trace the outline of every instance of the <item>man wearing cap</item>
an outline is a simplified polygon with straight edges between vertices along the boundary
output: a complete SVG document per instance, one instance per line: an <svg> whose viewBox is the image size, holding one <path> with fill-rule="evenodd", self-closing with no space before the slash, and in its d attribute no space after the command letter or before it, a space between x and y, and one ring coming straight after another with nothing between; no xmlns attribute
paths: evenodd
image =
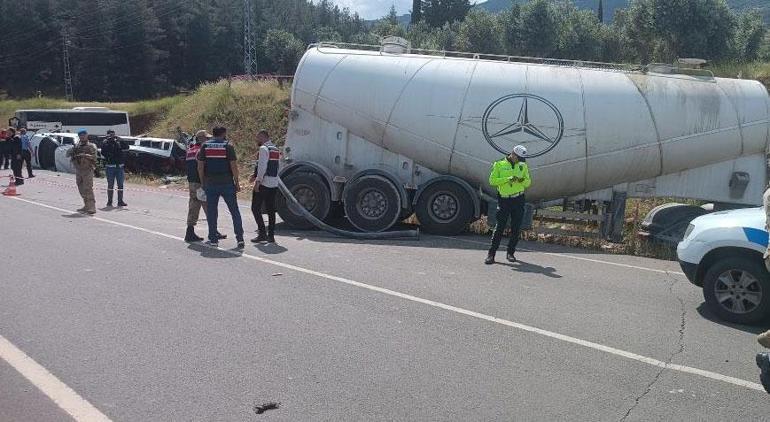
<svg viewBox="0 0 770 422"><path fill-rule="evenodd" d="M84 202L84 207L76 211L92 215L96 213L95 200L93 189L94 170L96 165L97 153L97 148L93 143L89 142L87 130L81 128L78 132L79 142L66 152L66 156L71 160L76 172L76 183L80 194Z"/></svg>
<svg viewBox="0 0 770 422"><path fill-rule="evenodd" d="M117 180L118 200L118 207L126 207L127 205L124 201L124 189L125 173L124 169L126 159L125 154L129 149L129 145L115 136L114 130L107 130L107 136L102 144L101 153L105 160L105 167L108 184L107 196L108 195L107 207L113 207L113 200L115 183Z"/></svg>
<svg viewBox="0 0 770 422"><path fill-rule="evenodd" d="M493 163L489 179L489 184L497 189L498 193L497 221L492 240L492 244L485 262L488 266L495 263L495 256L500 244L503 234L510 218L511 224L511 235L507 249L507 261L516 262L515 254L520 235L520 230L524 214L525 202L524 192L532 185L528 167L526 163L527 150L523 145L517 145L512 153L500 161Z"/></svg>
<svg viewBox="0 0 770 422"><path fill-rule="evenodd" d="M185 242L199 242L204 240L195 233L194 229L198 222L201 208L206 216L207 210L207 203L199 198L199 192L202 188L201 180L197 167L197 156L202 144L212 137L204 130L199 130L195 135L187 146L186 155L186 167L189 193L187 223L187 229L185 237ZM225 239L227 236L218 232L218 239Z"/></svg>

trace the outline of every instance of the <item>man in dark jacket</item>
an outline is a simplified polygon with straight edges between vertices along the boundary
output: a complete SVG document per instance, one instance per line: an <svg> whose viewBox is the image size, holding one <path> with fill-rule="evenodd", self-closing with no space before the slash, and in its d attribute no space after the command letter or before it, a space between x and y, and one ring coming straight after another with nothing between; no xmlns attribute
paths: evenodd
<svg viewBox="0 0 770 422"><path fill-rule="evenodd" d="M112 207L115 181L117 180L118 190L118 207L124 207L128 205L123 201L125 173L124 171L125 163L125 152L129 150L129 145L115 136L114 130L108 130L107 137L102 143L101 152L105 160L105 167L108 183L108 189L107 193L108 197L107 207Z"/></svg>
<svg viewBox="0 0 770 422"><path fill-rule="evenodd" d="M26 163L26 167L28 175L30 179L35 177L33 173L32 166L32 150L30 142L32 137L27 132L26 128L22 127L19 131L20 135L19 136L21 140L22 150L22 164Z"/></svg>
<svg viewBox="0 0 770 422"><path fill-rule="evenodd" d="M11 159L7 140L8 138L8 132L5 128L0 131L0 167L6 170L8 169L11 163Z"/></svg>
<svg viewBox="0 0 770 422"><path fill-rule="evenodd" d="M8 137L5 143L11 158L11 166L15 180L15 185L24 185L24 180L22 174L22 143L14 128L7 128Z"/></svg>

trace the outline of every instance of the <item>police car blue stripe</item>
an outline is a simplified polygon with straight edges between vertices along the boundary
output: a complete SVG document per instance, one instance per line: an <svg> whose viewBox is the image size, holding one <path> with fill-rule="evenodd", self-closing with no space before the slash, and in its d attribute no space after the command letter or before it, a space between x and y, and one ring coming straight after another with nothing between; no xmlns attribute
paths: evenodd
<svg viewBox="0 0 770 422"><path fill-rule="evenodd" d="M743 228L745 234L748 240L753 243L757 244L764 247L768 247L769 239L770 235L766 231L753 228Z"/></svg>

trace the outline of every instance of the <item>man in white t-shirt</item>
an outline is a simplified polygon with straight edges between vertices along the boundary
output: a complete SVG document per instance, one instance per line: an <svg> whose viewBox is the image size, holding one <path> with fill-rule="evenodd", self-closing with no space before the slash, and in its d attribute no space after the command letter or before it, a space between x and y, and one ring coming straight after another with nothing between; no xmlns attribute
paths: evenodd
<svg viewBox="0 0 770 422"><path fill-rule="evenodd" d="M275 202L278 189L278 174L280 155L280 150L272 143L267 130L261 130L257 136L257 142L259 147L256 166L250 180L254 184L251 209L259 229L258 237L252 239L253 244L262 242L275 243L274 235L276 216L276 206ZM262 216L262 209L263 203L268 216L268 225L266 229Z"/></svg>

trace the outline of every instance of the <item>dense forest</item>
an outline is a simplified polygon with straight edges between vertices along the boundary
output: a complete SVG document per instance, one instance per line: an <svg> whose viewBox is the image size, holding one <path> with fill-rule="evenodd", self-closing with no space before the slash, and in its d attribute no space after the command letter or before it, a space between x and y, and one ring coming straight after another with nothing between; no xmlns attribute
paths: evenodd
<svg viewBox="0 0 770 422"><path fill-rule="evenodd" d="M607 22L600 10L580 8L571 0L535 0L519 2L496 14L472 6L468 0L415 0L410 24L399 23L396 9L379 21L369 22L327 0L247 0L253 3L259 73L291 74L307 45L318 40L371 44L378 44L381 36L396 35L406 38L417 48L635 63L670 62L678 57L697 57L719 62L759 60L770 55L761 10L732 10L726 0L631 0L626 8L615 10L613 19ZM76 99L122 101L161 96L193 88L202 82L244 73L243 56L244 0L0 0L0 96L23 97L38 94L64 96L63 51L67 44Z"/></svg>

